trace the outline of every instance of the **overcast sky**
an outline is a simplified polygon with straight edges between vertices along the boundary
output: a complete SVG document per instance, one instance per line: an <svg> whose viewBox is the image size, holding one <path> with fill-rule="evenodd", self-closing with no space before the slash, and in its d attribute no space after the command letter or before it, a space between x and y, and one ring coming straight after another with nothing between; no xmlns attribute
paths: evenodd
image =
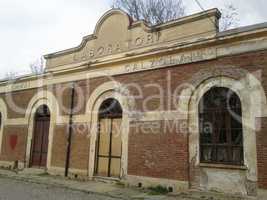
<svg viewBox="0 0 267 200"><path fill-rule="evenodd" d="M0 0L0 60L0 78L4 77L7 72L13 72L26 73L29 68L29 64L33 62L42 55L71 47L76 46L81 42L83 36L87 35L92 33L96 23L103 13L110 8L110 0L48 0L44 1L32 0ZM239 25L242 26L257 23L267 22L267 3L262 0L199 0L205 9L216 7L221 7L226 3L232 2L238 10L240 20ZM188 15L189 14L202 11L193 0L184 0Z"/></svg>

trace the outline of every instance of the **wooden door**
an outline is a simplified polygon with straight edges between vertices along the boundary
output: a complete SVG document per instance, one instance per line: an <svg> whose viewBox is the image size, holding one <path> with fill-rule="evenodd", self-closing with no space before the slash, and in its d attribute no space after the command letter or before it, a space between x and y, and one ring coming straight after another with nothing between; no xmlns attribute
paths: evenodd
<svg viewBox="0 0 267 200"><path fill-rule="evenodd" d="M99 131L97 143L96 163L95 170L95 174L98 176L119 178L120 177L121 165L122 143L121 138L121 123L122 119L120 118L103 118L105 119L100 119L99 124Z"/></svg>
<svg viewBox="0 0 267 200"><path fill-rule="evenodd" d="M35 125L34 130L32 144L31 158L30 167L46 167L47 162L48 144L49 129L50 123L50 117L46 116L44 117L36 117L35 121Z"/></svg>

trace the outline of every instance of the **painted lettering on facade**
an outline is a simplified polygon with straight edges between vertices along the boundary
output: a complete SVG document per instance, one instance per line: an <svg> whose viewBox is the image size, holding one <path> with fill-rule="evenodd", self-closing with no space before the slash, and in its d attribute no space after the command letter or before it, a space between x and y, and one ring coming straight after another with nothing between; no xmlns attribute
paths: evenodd
<svg viewBox="0 0 267 200"><path fill-rule="evenodd" d="M217 53L215 48L211 48L211 49L202 50L185 53L170 55L157 58L154 58L148 61L143 61L131 63L125 65L125 71L129 73L130 72L142 71L152 69L168 66L180 65L185 64L207 60L216 58Z"/></svg>
<svg viewBox="0 0 267 200"><path fill-rule="evenodd" d="M115 73L122 74L126 74L136 72L149 70L166 67L178 65L185 64L213 59L217 58L217 53L216 48L211 48L207 49L195 51L184 53L176 54L149 59L142 61L130 63L118 67L118 71ZM31 81L27 82L19 83L14 82L9 84L8 88L6 88L0 91L0 92L15 91L22 90L34 87L40 86L40 87L47 84L46 80L40 80L37 85ZM113 69L112 69L108 72L111 76L113 73L112 74ZM100 75L96 75L92 77L97 77ZM87 77L85 76L85 78L89 78Z"/></svg>
<svg viewBox="0 0 267 200"><path fill-rule="evenodd" d="M97 43L95 47L88 46L90 45L85 46L82 52L77 52L79 53L74 54L74 59L75 61L86 60L101 57L110 55L127 51L142 47L148 46L157 43L160 39L160 32L155 32L157 33L149 33L142 35L139 36L133 39L130 39L126 41L119 41L115 43L110 43L98 45Z"/></svg>
<svg viewBox="0 0 267 200"><path fill-rule="evenodd" d="M30 82L25 82L23 83L14 83L10 85L12 91L17 90L23 90L29 88L30 88Z"/></svg>

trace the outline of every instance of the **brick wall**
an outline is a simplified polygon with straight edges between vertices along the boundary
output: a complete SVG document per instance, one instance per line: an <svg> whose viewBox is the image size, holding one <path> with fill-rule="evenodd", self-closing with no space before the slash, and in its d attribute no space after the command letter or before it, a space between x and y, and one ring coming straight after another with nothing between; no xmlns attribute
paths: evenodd
<svg viewBox="0 0 267 200"><path fill-rule="evenodd" d="M88 135L89 134L88 129L85 125L84 127L85 124L76 124L73 129L73 133L71 149L70 164L70 168L85 170L89 169L88 168L89 158L90 138Z"/></svg>
<svg viewBox="0 0 267 200"><path fill-rule="evenodd" d="M139 97L135 99L136 106L136 110L144 111L144 99L160 94L158 89L154 87L148 87L147 84L158 84L163 89L162 98L160 99L152 99L146 102L146 111L165 110L171 110L176 109L175 103L171 103L171 107L169 104L168 91L173 95L178 86L191 80L193 76L201 70L205 70L209 73L212 73L215 68L220 70L227 69L227 76L237 79L242 78L242 74L237 74L235 68L239 67L253 73L262 73L262 77L267 77L267 72L266 68L267 62L267 51L261 51L263 52L252 53L213 60L204 62L189 64L160 69L156 69L152 71L148 71L138 72L130 74L118 75L111 77L115 80L123 84L137 84L142 90L141 98ZM111 80L106 77L102 77L89 80L79 81L78 83L85 94L84 96L86 101L87 101L93 91L102 84ZM139 91L133 87L128 87L132 96L140 96ZM262 79L259 76L259 78L267 92L267 79ZM170 85L166 84L169 78L171 81ZM81 113L84 113L85 108L81 108ZM160 107L159 101L163 102L162 106ZM229 69L232 69L232 73Z"/></svg>
<svg viewBox="0 0 267 200"><path fill-rule="evenodd" d="M26 140L28 130L27 126L20 125L18 126L6 126L4 127L4 131L2 143L2 152L0 158L0 160L5 161L25 161L26 145L27 138Z"/></svg>
<svg viewBox="0 0 267 200"><path fill-rule="evenodd" d="M37 91L36 89L31 89L29 90L19 91L12 93L1 94L2 99L6 102L8 111L6 115L10 118L21 118L25 116L26 110L30 101L34 95Z"/></svg>
<svg viewBox="0 0 267 200"><path fill-rule="evenodd" d="M188 157L187 138L185 134L179 132L175 129L163 128L165 121L157 122L157 123L161 123L161 127L157 130L154 130L153 133L146 132L142 132L142 129L136 128L135 124L131 124L131 128L129 137L128 170L128 175L144 176L157 178L161 178L177 180L184 181L188 180ZM175 122L169 122L171 124Z"/></svg>
<svg viewBox="0 0 267 200"><path fill-rule="evenodd" d="M87 170L88 168L89 156L90 138L88 136L88 129L82 125L77 124L73 126L72 139L71 149L70 160L70 168L83 170ZM67 148L67 144L68 136L69 132L68 125L57 125L55 128L53 140L52 155L52 164L51 162L52 167L65 167Z"/></svg>
<svg viewBox="0 0 267 200"><path fill-rule="evenodd" d="M51 166L54 167L65 167L66 154L67 146L67 138L68 130L67 125L56 125L54 129L53 139L52 150L52 157Z"/></svg>
<svg viewBox="0 0 267 200"><path fill-rule="evenodd" d="M216 60L184 65L180 65L180 66L154 70L122 75L117 75L111 78L123 84L136 84L141 87L143 97L136 98L136 109L144 112L144 99L145 99L154 95L159 95L159 90L154 87L148 87L147 84L159 84L163 89L163 95L162 99L151 99L145 103L147 111L166 110L176 109L175 105L173 102L169 108L168 90L173 95L178 85L185 83L187 83L193 76L195 74L201 70L206 69L211 73L215 66L220 69L232 68L233 66L240 67L249 71L250 72L255 72L260 69L263 77L267 77L267 70L265 70L267 63L267 51L261 51L263 52L252 53L224 58L221 58ZM106 77L92 79L79 81L76 83L80 90L78 92L83 95L75 96L75 103L79 102L81 105L75 114L85 114L85 106L92 92L100 85L111 80ZM70 101L71 93L70 84L64 84L59 84L49 87L49 90L57 97L60 108L60 113L64 115L68 114L70 106ZM15 92L11 95L12 101L21 108L26 109L31 99L38 90L33 89ZM12 103L8 106L8 117L11 118L23 117L25 115L16 112L16 110L12 109ZM138 91L133 87L129 88L131 95L136 96L140 95ZM267 83L266 79L261 80L266 91L267 89ZM238 79L237 74L232 74L229 71L228 76ZM1 95L1 98L10 103L10 101L6 95ZM170 85L167 84L168 77L171 81ZM163 102L161 106L159 100Z"/></svg>
<svg viewBox="0 0 267 200"><path fill-rule="evenodd" d="M258 168L258 185L260 188L267 189L267 118L260 118L262 119L257 119L257 121L260 125L261 122L261 127L258 128L260 128L256 135L257 139L257 150Z"/></svg>
<svg viewBox="0 0 267 200"><path fill-rule="evenodd" d="M145 86L148 84L158 84L162 87L164 92L162 99L156 98L149 100L146 104L147 111L172 110L177 110L173 102L169 108L168 86L172 95L179 84L186 83L192 79L193 75L201 70L206 69L213 74L214 67L221 69L233 68L233 66L240 67L254 73L257 70L261 70L262 78L261 82L267 92L267 72L266 68L267 62L267 51L253 53L225 58L221 58L216 60L184 65L180 66L122 75L117 75L113 77L115 80L124 84L135 83L141 87L143 98L136 98L136 111L144 111L144 99L155 95L159 95L159 91L155 88ZM163 135L157 134L143 134L141 131L137 132L131 129L129 139L129 174L134 175L181 180L188 180L188 175L187 157L188 153L187 144L187 138L177 132L168 132ZM54 139L52 151L52 166L61 167L65 167L67 136L68 131L66 125L56 125L54 132ZM73 143L71 159L71 168L87 169L88 165L89 140L85 136L75 134L73 138ZM25 153L26 139L26 127L8 127L4 132L4 136L12 133L19 134L19 147L12 153L8 148L7 139L3 139L3 150L4 154L1 155L1 159L22 159ZM85 106L92 92L100 85L111 80L105 77L80 81L77 82L83 92L82 106L75 114L85 114ZM266 148L264 141L266 141L263 132L267 127L264 127L258 137L258 142L259 172L260 186L266 186L267 175L264 174L266 170L267 162L265 164ZM66 89L66 84L59 84L59 85L51 87L53 92L58 99L62 99L59 103L60 106L70 107L70 89ZM20 107L26 108L29 102L36 92L36 90L24 90L13 94L14 100ZM8 107L8 118L24 117L24 114L18 114ZM129 88L131 95L140 95L138 91L133 88ZM242 78L236 74L229 71L228 76L238 79ZM61 110L60 114L68 114L68 112ZM170 85L167 84L168 77L171 81ZM76 96L76 102L82 97ZM164 100L161 106L159 100ZM2 95L1 98L6 99Z"/></svg>

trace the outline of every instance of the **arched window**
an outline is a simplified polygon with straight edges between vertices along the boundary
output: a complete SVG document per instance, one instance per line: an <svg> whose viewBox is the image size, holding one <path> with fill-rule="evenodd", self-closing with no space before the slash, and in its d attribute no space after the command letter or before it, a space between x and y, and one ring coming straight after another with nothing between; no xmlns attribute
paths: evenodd
<svg viewBox="0 0 267 200"><path fill-rule="evenodd" d="M42 117L50 117L50 113L49 108L45 105L40 106L38 109L37 109L35 114L35 118Z"/></svg>
<svg viewBox="0 0 267 200"><path fill-rule="evenodd" d="M122 109L119 102L117 100L110 98L106 100L101 104L101 106L99 110L99 118L116 117L121 117L122 115Z"/></svg>
<svg viewBox="0 0 267 200"><path fill-rule="evenodd" d="M200 101L199 108L199 117L200 139L200 161L203 163L216 163L220 164L243 165L243 141L242 118L241 102L239 98L236 93L231 90L227 88L221 87L214 87L204 94L204 95Z"/></svg>

